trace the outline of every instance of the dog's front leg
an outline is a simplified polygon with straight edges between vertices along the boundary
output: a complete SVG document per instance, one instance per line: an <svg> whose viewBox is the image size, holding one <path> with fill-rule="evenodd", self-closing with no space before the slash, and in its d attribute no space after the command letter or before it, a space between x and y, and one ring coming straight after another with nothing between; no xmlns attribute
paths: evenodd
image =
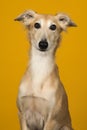
<svg viewBox="0 0 87 130"><path fill-rule="evenodd" d="M66 125L63 126L63 125L54 119L52 120L53 119L49 119L46 123L44 129L45 130L73 130L70 126Z"/></svg>
<svg viewBox="0 0 87 130"><path fill-rule="evenodd" d="M68 126L64 126L62 127L59 123L54 120L51 120L47 122L44 128L44 130L74 130L72 128Z"/></svg>
<svg viewBox="0 0 87 130"><path fill-rule="evenodd" d="M27 128L26 121L23 119L22 118L20 124L21 122L21 130L30 130Z"/></svg>
<svg viewBox="0 0 87 130"><path fill-rule="evenodd" d="M44 130L73 130L72 127L70 115L68 109L68 104L66 94L63 94L63 96L61 96L57 103L52 110L53 111L50 111L47 121L45 125Z"/></svg>
<svg viewBox="0 0 87 130"><path fill-rule="evenodd" d="M29 130L29 128L27 126L26 121L21 113L19 113L19 117L20 125L21 130Z"/></svg>
<svg viewBox="0 0 87 130"><path fill-rule="evenodd" d="M54 120L48 120L45 125L44 130L60 130L60 125L58 125L58 123Z"/></svg>

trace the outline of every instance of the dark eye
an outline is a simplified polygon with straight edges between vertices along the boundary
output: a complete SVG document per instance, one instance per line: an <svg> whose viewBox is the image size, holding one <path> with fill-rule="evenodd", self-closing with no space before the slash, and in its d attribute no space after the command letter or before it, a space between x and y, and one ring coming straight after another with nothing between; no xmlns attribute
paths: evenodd
<svg viewBox="0 0 87 130"><path fill-rule="evenodd" d="M65 19L64 18L60 18L59 21L64 21Z"/></svg>
<svg viewBox="0 0 87 130"><path fill-rule="evenodd" d="M35 23L34 26L36 29L42 28L41 27L40 23Z"/></svg>
<svg viewBox="0 0 87 130"><path fill-rule="evenodd" d="M51 31L52 30L56 30L56 24L55 26L54 24L50 26Z"/></svg>

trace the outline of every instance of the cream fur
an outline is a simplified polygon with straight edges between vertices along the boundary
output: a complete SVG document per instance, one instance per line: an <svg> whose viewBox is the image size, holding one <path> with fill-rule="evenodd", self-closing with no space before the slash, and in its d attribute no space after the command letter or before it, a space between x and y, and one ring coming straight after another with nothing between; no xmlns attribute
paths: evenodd
<svg viewBox="0 0 87 130"><path fill-rule="evenodd" d="M59 14L55 16L49 15L44 15L38 14L31 10L29 11L24 12L24 14L18 16L15 20L22 21L27 28L29 32L28 33L31 46L30 57L29 65L28 66L27 70L22 79L20 85L18 94L17 103L19 111L19 117L21 126L21 130L72 130L72 127L71 120L68 108L68 101L66 93L64 88L60 80L58 70L55 61L55 53L60 41L61 33L64 30L69 26L73 26L75 25L68 16L67 16L63 14ZM48 47L46 51L41 51L39 48L39 42L44 39L46 39L48 43ZM39 23L41 27L38 29L34 27L35 23ZM50 26L55 24L56 28L57 29L51 31Z"/></svg>

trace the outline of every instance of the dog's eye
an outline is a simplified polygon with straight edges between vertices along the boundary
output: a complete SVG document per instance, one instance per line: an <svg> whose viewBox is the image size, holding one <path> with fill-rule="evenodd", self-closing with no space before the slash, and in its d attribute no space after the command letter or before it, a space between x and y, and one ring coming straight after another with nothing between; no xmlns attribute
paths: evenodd
<svg viewBox="0 0 87 130"><path fill-rule="evenodd" d="M42 28L41 27L40 23L35 23L34 26L36 29Z"/></svg>
<svg viewBox="0 0 87 130"><path fill-rule="evenodd" d="M54 31L55 29L56 31L56 25L54 24L49 27L49 28Z"/></svg>

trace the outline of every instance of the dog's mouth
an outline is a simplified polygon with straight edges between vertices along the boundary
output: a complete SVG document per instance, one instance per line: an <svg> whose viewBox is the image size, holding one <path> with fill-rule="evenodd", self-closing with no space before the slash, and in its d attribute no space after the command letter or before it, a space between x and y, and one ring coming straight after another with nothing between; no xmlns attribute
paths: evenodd
<svg viewBox="0 0 87 130"><path fill-rule="evenodd" d="M46 49L38 49L39 51L46 52L48 50Z"/></svg>

